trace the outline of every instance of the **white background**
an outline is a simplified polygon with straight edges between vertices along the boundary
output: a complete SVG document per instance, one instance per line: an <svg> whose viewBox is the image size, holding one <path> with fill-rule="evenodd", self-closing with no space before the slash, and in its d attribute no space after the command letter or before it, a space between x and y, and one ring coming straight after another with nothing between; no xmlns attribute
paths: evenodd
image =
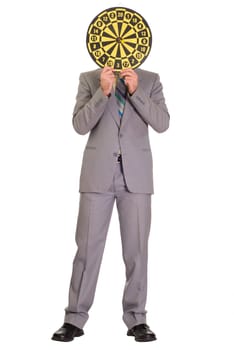
<svg viewBox="0 0 234 350"><path fill-rule="evenodd" d="M1 262L1 296L0 300L1 348L58 349L64 347L88 349L99 348L131 349L142 346L151 348L188 350L199 349L233 349L234 310L233 257L233 204L234 200L233 139L234 116L233 99L234 58L233 49L233 20L232 1L200 0L127 1L122 3L105 1L43 0L4 0L0 6L1 63L0 68L0 123L1 175L0 188L1 210ZM149 246L149 287L147 307L149 325L157 333L158 341L145 345L136 343L133 338L126 337L126 328L122 320L121 300L124 282L124 271L116 206L114 208L94 304L90 312L90 318L85 327L85 336L67 345L51 341L52 333L62 325L67 300L73 258L76 250L74 239L79 197L78 186L82 154L88 135L82 136L75 133L71 121L80 72L96 68L86 49L86 31L91 20L101 11L112 6L124 6L136 10L147 20L154 35L151 53L141 68L159 72L171 118L170 129L161 135L150 129L151 145L154 157L154 173L155 193L152 199L152 222Z"/></svg>

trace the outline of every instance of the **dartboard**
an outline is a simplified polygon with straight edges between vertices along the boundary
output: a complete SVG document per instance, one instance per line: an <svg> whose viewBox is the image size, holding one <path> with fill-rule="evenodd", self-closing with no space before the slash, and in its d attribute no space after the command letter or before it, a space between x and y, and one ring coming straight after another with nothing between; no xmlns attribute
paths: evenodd
<svg viewBox="0 0 234 350"><path fill-rule="evenodd" d="M152 35L149 26L143 17L138 13L128 8L120 8L110 8L102 12L95 17L88 27L86 44L88 51L93 60L101 67L108 66L113 67L117 72L125 68L130 68L134 69L140 66L149 54L152 42Z"/></svg>

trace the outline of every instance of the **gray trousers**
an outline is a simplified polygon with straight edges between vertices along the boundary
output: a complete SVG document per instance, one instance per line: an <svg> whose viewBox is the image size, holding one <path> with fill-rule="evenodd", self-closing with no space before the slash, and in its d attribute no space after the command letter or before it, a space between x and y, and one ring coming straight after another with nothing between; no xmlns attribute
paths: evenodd
<svg viewBox="0 0 234 350"><path fill-rule="evenodd" d="M111 187L106 193L88 192L80 192L79 210L76 231L76 241L78 248L73 261L73 268L70 285L69 294L69 303L65 311L65 322L70 323L82 329L88 319L88 312L93 302L99 272L115 199L119 218L122 247L122 254L126 269L126 281L122 299L123 315L123 321L129 329L138 324L142 323L146 323L146 312L145 308L147 293L147 275L148 243L151 221L151 194L132 193L128 191L125 180L121 163L116 162L116 167Z"/></svg>

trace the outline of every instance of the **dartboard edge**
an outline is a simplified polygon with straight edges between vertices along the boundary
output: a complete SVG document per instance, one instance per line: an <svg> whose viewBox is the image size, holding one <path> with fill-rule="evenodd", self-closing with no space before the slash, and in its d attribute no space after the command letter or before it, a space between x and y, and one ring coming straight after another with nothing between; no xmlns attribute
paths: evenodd
<svg viewBox="0 0 234 350"><path fill-rule="evenodd" d="M91 57L99 67L109 66L115 69L115 71L119 71L125 68L130 68L134 69L140 66L148 56L150 52L152 44L152 34L149 26L146 20L136 11L125 7L111 7L99 13L90 23L87 31L86 44L89 53Z"/></svg>

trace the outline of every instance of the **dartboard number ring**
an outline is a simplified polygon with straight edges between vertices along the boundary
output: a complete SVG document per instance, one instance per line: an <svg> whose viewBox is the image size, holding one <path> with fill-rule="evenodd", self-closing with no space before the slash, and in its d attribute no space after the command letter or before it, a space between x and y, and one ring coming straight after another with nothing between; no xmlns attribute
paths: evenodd
<svg viewBox="0 0 234 350"><path fill-rule="evenodd" d="M140 66L149 54L152 43L152 35L149 26L143 17L133 10L126 8L111 8L102 12L93 19L88 28L86 41L88 51L93 60L101 67L108 66L113 67L117 72L125 68L130 68L134 69Z"/></svg>

